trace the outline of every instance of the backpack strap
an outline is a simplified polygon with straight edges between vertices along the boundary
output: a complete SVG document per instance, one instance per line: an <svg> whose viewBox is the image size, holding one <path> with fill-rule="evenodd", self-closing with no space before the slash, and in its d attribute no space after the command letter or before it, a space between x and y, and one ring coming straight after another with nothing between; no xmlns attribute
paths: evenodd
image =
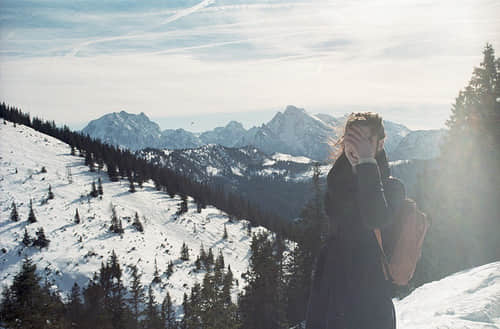
<svg viewBox="0 0 500 329"><path fill-rule="evenodd" d="M374 231L379 246L381 251L382 267L386 280L389 280L389 265L388 263L386 254L385 254L382 242L381 236L381 232L379 228L375 228Z"/></svg>

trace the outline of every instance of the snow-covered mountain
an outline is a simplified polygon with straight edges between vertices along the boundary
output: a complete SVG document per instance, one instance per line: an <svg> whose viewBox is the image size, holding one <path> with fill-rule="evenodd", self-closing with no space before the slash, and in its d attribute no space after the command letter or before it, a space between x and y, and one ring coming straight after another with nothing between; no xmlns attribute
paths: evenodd
<svg viewBox="0 0 500 329"><path fill-rule="evenodd" d="M207 131L200 134L199 138L203 143L208 144L217 144L229 147L232 147L237 145L241 145L241 139L248 134L242 124L236 121L232 120L226 126L222 127L217 127L210 131Z"/></svg>
<svg viewBox="0 0 500 329"><path fill-rule="evenodd" d="M275 152L299 156L304 156L319 161L327 161L332 150L328 143L328 139L336 140L343 132L343 128L347 115L337 118L327 114L310 114L306 110L289 105L283 112L278 112L269 122L247 130L237 121L230 121L226 126L200 133L194 133L181 129L170 129L160 132L158 126L147 118L144 114L136 115L123 112L109 114L91 122L83 131L92 137L101 139L107 142L137 150L147 147L165 149L174 149L193 148L210 144L217 144L228 147L242 147L251 145L270 155ZM438 154L437 140L428 137L425 144L420 144L420 139L416 138L409 138L401 148L408 151L398 151L398 154L405 155L413 151L418 154L408 154L409 158L418 158L423 155ZM384 120L387 137L385 144L386 150L390 155L411 131L403 125ZM419 143L415 147L410 143Z"/></svg>
<svg viewBox="0 0 500 329"><path fill-rule="evenodd" d="M421 159L431 159L439 156L439 146L446 132L443 128L439 130L418 130L409 132L389 154L389 158L392 160Z"/></svg>
<svg viewBox="0 0 500 329"><path fill-rule="evenodd" d="M137 115L121 111L107 114L98 119L91 121L82 131L83 133L107 143L132 150L136 150L148 147L161 147L161 134L160 127L149 119L143 112Z"/></svg>
<svg viewBox="0 0 500 329"><path fill-rule="evenodd" d="M303 109L288 105L283 113L279 112L267 123L258 128L255 133L248 136L239 143L243 145L253 145L265 152L270 154L276 152L288 154L295 156L305 156L316 160L327 159L330 153L330 149L327 143L328 137L336 136L335 128L324 122L315 116L307 112Z"/></svg>
<svg viewBox="0 0 500 329"><path fill-rule="evenodd" d="M191 148L198 147L204 145L200 138L194 134L181 128L177 129L167 129L162 132L159 143L161 145L161 149L176 149ZM133 150L138 150L141 148L137 148ZM150 147L155 147L153 146L147 146Z"/></svg>
<svg viewBox="0 0 500 329"><path fill-rule="evenodd" d="M221 251L239 283L233 287L233 299L243 288L242 273L247 270L251 238L247 234L247 220L231 222L225 213L211 206L207 206L198 213L192 198L188 196L188 212L177 217L176 212L181 201L180 197L170 198L167 193L156 191L151 182L147 182L134 193L128 192L128 184L121 182L110 182L104 173L89 172L83 158L70 155L70 148L67 144L22 125L14 127L12 123L0 124L0 206L0 239L1 243L0 264L0 276L2 284L9 284L17 272L24 255L29 255L37 265L60 290L68 292L75 281L83 287L114 249L124 270L124 282L128 284L130 271L127 265L136 265L143 273L143 284L148 285L152 279L156 259L163 283L155 286L158 301L162 299L168 289L177 307L182 303L183 292L188 293L194 282L202 282L204 271L196 272L194 262L202 243L206 251L211 247L215 256ZM34 247L24 247L22 241L25 228L32 238L41 226L50 242L48 248L40 250ZM108 231L113 208L123 224L124 233L120 235ZM98 178L102 178L104 194L101 199L88 197L92 182L97 182ZM190 261L180 261L180 251L184 241L189 247ZM16 203L20 218L18 222L9 220L12 202ZM143 233L136 231L132 224L136 212L145 229ZM31 198L37 222L29 224L27 220L30 200ZM174 272L168 280L165 273L169 260L174 263ZM73 222L77 208L81 219L80 225ZM47 200L49 185L55 197L51 200ZM227 228L228 239L223 239L224 224ZM265 228L258 227L250 229L254 232Z"/></svg>

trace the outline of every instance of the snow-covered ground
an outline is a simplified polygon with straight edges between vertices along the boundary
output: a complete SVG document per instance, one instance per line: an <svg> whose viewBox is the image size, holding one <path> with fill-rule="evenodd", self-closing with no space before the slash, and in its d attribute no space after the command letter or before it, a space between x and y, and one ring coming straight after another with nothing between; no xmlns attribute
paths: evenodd
<svg viewBox="0 0 500 329"><path fill-rule="evenodd" d="M485 329L500 328L500 262L492 263L459 272L437 281L428 283L416 289L408 296L401 300L394 300L397 317L397 328L404 329Z"/></svg>
<svg viewBox="0 0 500 329"><path fill-rule="evenodd" d="M62 291L68 292L75 281L81 286L85 286L93 275L114 249L125 273L124 282L128 285L130 271L127 265L136 264L143 273L143 284L148 285L152 280L155 258L162 277L162 285L155 286L157 300L162 301L168 289L177 307L181 304L184 292L189 292L195 281L201 283L205 271L195 272L194 261L203 243L206 252L211 247L215 257L222 251L226 266L230 265L238 284L233 290L233 298L235 302L237 292L242 290L244 285L241 274L247 270L251 239L247 234L246 221L228 222L228 215L210 205L199 214L192 198L188 197L189 211L175 220L175 213L181 200L177 195L172 199L166 193L155 190L152 183L146 183L134 193L128 193L128 181L110 182L106 173L91 173L84 163L84 158L70 155L70 147L65 143L24 126L0 123L0 251L0 284L9 284L19 269L21 259L27 254L32 257L39 271L46 273ZM25 227L33 238L39 227L43 228L50 243L47 249L23 248L22 241ZM112 233L108 229L111 220L112 206L114 206L125 230L122 236ZM104 194L102 199L88 197L93 180L97 183L98 177L102 178ZM189 246L190 260L185 262L179 260L181 247L184 241ZM144 233L137 232L131 224L137 211L144 226ZM38 222L31 224L27 222L30 197ZM20 222L14 222L9 219L13 200L16 204L20 218ZM173 275L167 279L164 273L170 260L175 264ZM50 183L55 198L43 204L43 200L47 197ZM81 224L74 224L74 217L77 207L81 218ZM223 240L224 223L228 232L228 240ZM46 167L47 173L41 173L41 167ZM252 232L264 229L252 227Z"/></svg>

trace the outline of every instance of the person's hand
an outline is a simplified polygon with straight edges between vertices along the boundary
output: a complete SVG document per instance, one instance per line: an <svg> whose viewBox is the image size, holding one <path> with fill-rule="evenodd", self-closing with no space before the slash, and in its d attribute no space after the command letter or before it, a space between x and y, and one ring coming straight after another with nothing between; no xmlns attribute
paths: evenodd
<svg viewBox="0 0 500 329"><path fill-rule="evenodd" d="M354 153L353 156L358 160L361 158L374 158L376 153L377 143L376 138L370 136L370 132L368 127L362 127L354 125L347 129L346 135L344 137L344 144L347 151Z"/></svg>

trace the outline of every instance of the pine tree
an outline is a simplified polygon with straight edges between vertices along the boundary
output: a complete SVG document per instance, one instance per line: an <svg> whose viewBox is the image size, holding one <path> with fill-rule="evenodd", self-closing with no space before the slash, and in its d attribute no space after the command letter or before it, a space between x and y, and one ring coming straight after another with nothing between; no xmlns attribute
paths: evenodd
<svg viewBox="0 0 500 329"><path fill-rule="evenodd" d="M183 193L181 195L181 200L182 200L176 213L176 215L182 215L182 214L187 212L188 210L188 208L187 195Z"/></svg>
<svg viewBox="0 0 500 329"><path fill-rule="evenodd" d="M226 230L226 224L224 224L224 230L223 237L221 238L226 239L228 238L227 228Z"/></svg>
<svg viewBox="0 0 500 329"><path fill-rule="evenodd" d="M128 300L132 313L132 317L133 329L139 329L139 319L142 313L142 309L144 302L144 289L141 283L141 278L142 274L138 270L137 266L133 265L131 268L131 273L130 296Z"/></svg>
<svg viewBox="0 0 500 329"><path fill-rule="evenodd" d="M11 208L12 207L10 215L10 220L15 221L15 222L19 221L19 217L16 205L14 201L13 200Z"/></svg>
<svg viewBox="0 0 500 329"><path fill-rule="evenodd" d="M169 278L173 273L174 269L174 265L172 261L170 260L167 267L166 274L167 278Z"/></svg>
<svg viewBox="0 0 500 329"><path fill-rule="evenodd" d="M49 200L54 199L54 195L51 188L51 186L49 183L48 194L47 199Z"/></svg>
<svg viewBox="0 0 500 329"><path fill-rule="evenodd" d="M168 291L167 292L166 296L164 299L162 303L162 323L165 327L163 328L168 329L176 329L175 313L172 302L171 297Z"/></svg>
<svg viewBox="0 0 500 329"><path fill-rule="evenodd" d="M99 195L103 195L103 192L102 181L100 177L98 179L98 183L97 190Z"/></svg>
<svg viewBox="0 0 500 329"><path fill-rule="evenodd" d="M36 273L36 265L32 262L30 258L25 258L19 273L15 275L14 279L10 287L7 287L4 291L1 305L0 316L4 325L8 328L45 328L48 322L55 328L62 327L62 319L63 315L61 306L62 304L55 294L51 295L48 291L40 286L40 278Z"/></svg>
<svg viewBox="0 0 500 329"><path fill-rule="evenodd" d="M185 292L183 295L183 304L182 302L183 310L184 314L180 324L180 328L183 329L187 329L190 317L191 312L190 312L188 295Z"/></svg>
<svg viewBox="0 0 500 329"><path fill-rule="evenodd" d="M94 197L94 198L98 196L99 194L96 187L95 181L93 181L92 184L91 189L90 196Z"/></svg>
<svg viewBox="0 0 500 329"><path fill-rule="evenodd" d="M154 266L154 271L152 283L156 284L161 283L161 278L160 278L158 269L157 264L156 258L155 257Z"/></svg>
<svg viewBox="0 0 500 329"><path fill-rule="evenodd" d="M32 200L30 198L30 208L28 217L28 221L29 223L33 223L37 222L37 220L35 214L33 210L32 204Z"/></svg>
<svg viewBox="0 0 500 329"><path fill-rule="evenodd" d="M253 234L251 246L250 268L242 276L248 283L243 294L239 295L239 307L243 329L250 328L287 328L286 318L284 312L284 303L281 297L283 293L284 286L280 279L281 270L278 266L282 255L275 255L274 242L270 240L269 233L260 231L258 235ZM254 315L259 313L259 317Z"/></svg>
<svg viewBox="0 0 500 329"><path fill-rule="evenodd" d="M37 238L33 241L33 246L39 247L40 249L48 247L50 240L47 239L44 232L43 227L41 227L37 230L36 234Z"/></svg>
<svg viewBox="0 0 500 329"><path fill-rule="evenodd" d="M204 266L207 271L207 265L206 263L207 257L206 253L204 249L203 243L201 243L200 247L199 258L201 262Z"/></svg>
<svg viewBox="0 0 500 329"><path fill-rule="evenodd" d="M201 260L199 255L198 255L195 261L195 265L196 271L199 271L201 268Z"/></svg>
<svg viewBox="0 0 500 329"><path fill-rule="evenodd" d="M486 44L483 53L483 59L479 67L474 68L470 83L460 91L451 110L451 116L446 123L449 128L441 146L440 169L429 179L425 179L429 186L424 187L428 194L434 194L429 200L440 198L440 204L430 203L424 211L436 219L435 233L439 231L441 243L435 246L432 253L423 254L423 261L432 254L435 259L427 263L441 263L440 270L436 269L438 277L467 268L495 261L500 253L500 242L496 234L500 229L500 220L491 220L497 218L500 180L498 169L500 165L500 152L498 146L500 142L500 133L497 125L500 120L500 82L499 78L500 74L499 59L495 59L494 51L491 44Z"/></svg>
<svg viewBox="0 0 500 329"><path fill-rule="evenodd" d="M189 249L186 243L184 241L183 244L181 248L181 255L180 259L184 261L190 260L189 259Z"/></svg>
<svg viewBox="0 0 500 329"><path fill-rule="evenodd" d="M32 242L32 240L28 233L26 227L25 229L23 238L22 243L27 247L31 246Z"/></svg>
<svg viewBox="0 0 500 329"><path fill-rule="evenodd" d="M78 224L82 221L80 221L79 211L78 213L78 208L76 208L74 219L74 223L77 224Z"/></svg>
<svg viewBox="0 0 500 329"><path fill-rule="evenodd" d="M135 215L134 220L132 224L132 225L137 231L142 232L144 231L142 223L140 222L138 213L136 211Z"/></svg>
<svg viewBox="0 0 500 329"><path fill-rule="evenodd" d="M145 316L144 325L145 329L156 329L161 327L162 326L158 312L157 306L153 292L152 285L149 285L148 292L146 308L145 312Z"/></svg>
<svg viewBox="0 0 500 329"><path fill-rule="evenodd" d="M214 270L217 271L217 270L221 271L225 268L224 259L222 252L223 251L219 249L219 253L215 262Z"/></svg>
<svg viewBox="0 0 500 329"><path fill-rule="evenodd" d="M71 290L67 306L67 317L71 325L71 327L78 328L80 327L82 320L83 305L79 285L75 282Z"/></svg>
<svg viewBox="0 0 500 329"><path fill-rule="evenodd" d="M129 191L130 193L134 193L136 191L135 188L134 182L131 174L130 173L128 177L129 183Z"/></svg>
<svg viewBox="0 0 500 329"><path fill-rule="evenodd" d="M214 256L212 250L212 248L209 248L209 249L206 260L206 264L207 270L210 270L212 266L213 264L214 266Z"/></svg>
<svg viewBox="0 0 500 329"><path fill-rule="evenodd" d="M115 207L113 205L112 210L112 215L110 228L109 228L111 232L120 234L124 233L124 231L122 225L121 219L118 218Z"/></svg>

